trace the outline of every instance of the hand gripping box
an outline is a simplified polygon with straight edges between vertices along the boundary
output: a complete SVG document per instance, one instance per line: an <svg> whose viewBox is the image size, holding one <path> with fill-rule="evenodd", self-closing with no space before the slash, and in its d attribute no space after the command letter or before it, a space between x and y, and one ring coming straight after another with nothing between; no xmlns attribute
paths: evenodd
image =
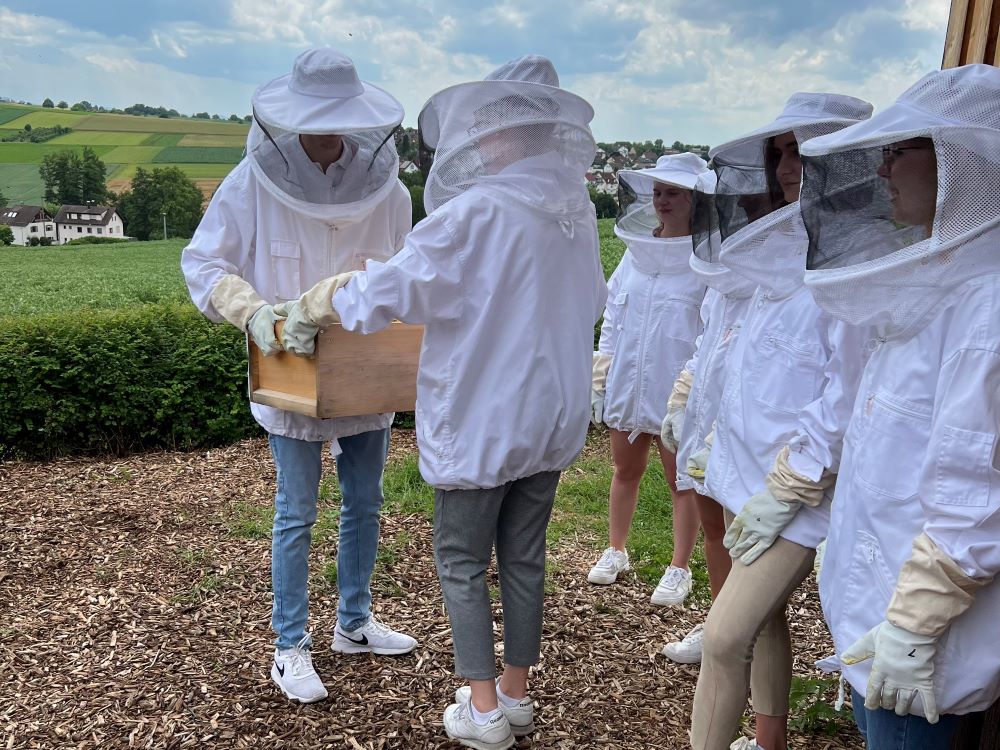
<svg viewBox="0 0 1000 750"><path fill-rule="evenodd" d="M315 417L326 418L415 410L416 382L423 328L395 321L386 328L370 335L347 332L339 324L322 330L317 336L315 356L308 358L282 352L265 358L248 336L249 388L251 401Z"/></svg>

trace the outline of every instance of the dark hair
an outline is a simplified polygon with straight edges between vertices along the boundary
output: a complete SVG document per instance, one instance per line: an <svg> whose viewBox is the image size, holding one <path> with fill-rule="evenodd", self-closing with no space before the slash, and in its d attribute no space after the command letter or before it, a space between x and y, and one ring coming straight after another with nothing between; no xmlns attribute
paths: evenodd
<svg viewBox="0 0 1000 750"><path fill-rule="evenodd" d="M784 191L777 178L776 172L780 162L781 156L775 147L775 136L771 136L765 142L763 155L764 161L767 191L770 202L769 212L790 204L784 199Z"/></svg>

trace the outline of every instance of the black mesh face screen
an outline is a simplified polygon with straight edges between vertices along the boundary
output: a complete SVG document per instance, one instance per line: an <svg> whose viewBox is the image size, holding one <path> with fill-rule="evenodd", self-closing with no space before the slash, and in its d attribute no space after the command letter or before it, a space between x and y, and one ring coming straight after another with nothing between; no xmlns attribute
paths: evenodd
<svg viewBox="0 0 1000 750"><path fill-rule="evenodd" d="M715 195L694 190L692 198L692 231L693 251L696 257L707 263L717 263L721 250L721 240L718 229L718 215L715 203Z"/></svg>
<svg viewBox="0 0 1000 750"><path fill-rule="evenodd" d="M877 174L883 160L881 146L803 158L803 184L800 199L800 209L809 237L809 247L806 260L808 270L839 268L865 263L882 257L923 238L921 227L909 227L894 221L892 196L887 181Z"/></svg>
<svg viewBox="0 0 1000 750"><path fill-rule="evenodd" d="M417 156L418 166L426 183L433 161L434 155L434 149L430 148L423 140L418 130L418 152Z"/></svg>
<svg viewBox="0 0 1000 750"><path fill-rule="evenodd" d="M618 185L618 212L617 217L619 221L628 213L630 208L635 204L638 199L638 195L625 180L620 179Z"/></svg>

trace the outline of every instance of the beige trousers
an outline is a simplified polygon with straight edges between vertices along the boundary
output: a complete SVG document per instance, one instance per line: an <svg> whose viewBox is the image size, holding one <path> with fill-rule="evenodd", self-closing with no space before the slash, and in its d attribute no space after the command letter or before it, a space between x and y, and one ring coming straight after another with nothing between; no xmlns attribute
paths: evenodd
<svg viewBox="0 0 1000 750"><path fill-rule="evenodd" d="M786 613L787 600L812 569L815 551L779 537L775 544L749 567L734 559L731 571L718 597L712 605L705 625L703 655L692 714L691 743L694 750L728 750L737 732L750 688L755 712L771 716L782 716L788 713L792 666L791 644ZM726 512L726 524L732 523L733 515Z"/></svg>

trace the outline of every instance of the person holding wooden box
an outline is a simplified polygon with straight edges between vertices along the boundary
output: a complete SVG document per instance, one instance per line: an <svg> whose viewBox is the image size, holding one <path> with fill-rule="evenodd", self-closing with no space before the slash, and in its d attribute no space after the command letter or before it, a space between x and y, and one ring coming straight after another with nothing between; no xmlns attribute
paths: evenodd
<svg viewBox="0 0 1000 750"><path fill-rule="evenodd" d="M593 328L603 309L607 291L600 261L595 213L582 179L596 151L589 124L594 112L586 101L560 88L550 60L525 56L502 66L484 81L461 84L438 92L424 107L418 120L424 166L433 154L424 195L429 216L414 228L401 252L386 262L370 261L364 273L327 282L306 294L298 307L313 327L339 321L347 329L371 334L396 319L425 326L417 386L416 422L421 474L435 489L434 556L452 628L456 673L470 681L443 714L446 733L468 747L501 750L533 730L533 702L526 694L529 668L539 661L545 572L545 534L560 475L583 448L588 427ZM495 545L504 615L504 671L497 681L492 614L486 574Z"/></svg>
<svg viewBox="0 0 1000 750"><path fill-rule="evenodd" d="M309 50L296 58L292 73L258 87L252 99L254 121L248 137L246 157L223 181L182 258L182 266L194 304L210 319L228 321L249 335L266 355L284 349L275 332L281 302L297 301L303 290L335 274L361 268L367 259L389 260L401 247L412 222L409 193L397 178L398 158L391 135L403 119L403 106L390 94L358 79L352 60L331 48ZM403 654L413 650L417 641L384 625L372 616L370 582L378 545L383 471L388 450L391 413L321 420L255 403L250 410L267 433L278 474L272 542L273 628L277 634L270 676L288 698L305 703L323 700L328 694L311 661L311 637L306 630L308 607L308 558L312 527L316 519L323 443L330 441L342 493L337 566L340 597L332 649L347 653Z"/></svg>

